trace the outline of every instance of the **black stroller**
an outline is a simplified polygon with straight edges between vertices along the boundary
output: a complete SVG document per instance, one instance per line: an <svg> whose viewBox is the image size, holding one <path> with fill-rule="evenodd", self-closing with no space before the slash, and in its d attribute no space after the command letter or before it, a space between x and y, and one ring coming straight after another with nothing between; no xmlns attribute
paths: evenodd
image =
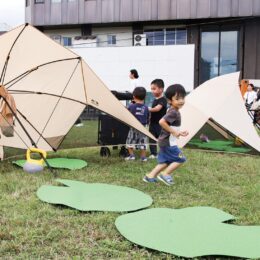
<svg viewBox="0 0 260 260"><path fill-rule="evenodd" d="M123 144L127 143L126 142L126 139L129 131L129 127L123 123L112 117L104 113L100 113L100 114L98 118L98 144L103 145L100 149L100 155L103 157L107 157L111 155L110 149L106 146L108 145L112 145L114 149L118 149L118 145L120 144L122 145L119 152L119 156L123 157L127 157L128 156L128 152L126 148ZM132 100L132 94L129 92L123 92L111 91L119 100L123 100L127 102L128 100Z"/></svg>
<svg viewBox="0 0 260 260"><path fill-rule="evenodd" d="M253 123L260 131L260 109L255 109L257 110L251 109L249 109L248 112L250 116L253 121Z"/></svg>

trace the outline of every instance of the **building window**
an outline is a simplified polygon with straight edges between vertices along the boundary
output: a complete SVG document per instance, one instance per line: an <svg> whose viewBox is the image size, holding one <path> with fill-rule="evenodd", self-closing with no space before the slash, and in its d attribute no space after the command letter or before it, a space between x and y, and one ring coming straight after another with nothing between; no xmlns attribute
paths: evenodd
<svg viewBox="0 0 260 260"><path fill-rule="evenodd" d="M229 73L237 71L239 62L238 57L239 31L236 30L232 31L216 30L218 31L201 31L201 46L200 69L200 84L212 78Z"/></svg>
<svg viewBox="0 0 260 260"><path fill-rule="evenodd" d="M60 3L62 1L60 0L51 0L52 3Z"/></svg>
<svg viewBox="0 0 260 260"><path fill-rule="evenodd" d="M35 4L40 4L44 3L44 0L35 0Z"/></svg>
<svg viewBox="0 0 260 260"><path fill-rule="evenodd" d="M172 45L183 44L187 44L187 30L184 28L170 28L168 29L146 30L143 32L146 34L147 40L148 45Z"/></svg>
<svg viewBox="0 0 260 260"><path fill-rule="evenodd" d="M165 44L168 45L175 45L176 43L176 34L175 29L167 29L166 32L166 40Z"/></svg>
<svg viewBox="0 0 260 260"><path fill-rule="evenodd" d="M61 44L61 39L62 39L61 35L51 35L50 38L60 44Z"/></svg>
<svg viewBox="0 0 260 260"><path fill-rule="evenodd" d="M183 44L187 44L187 30L185 29L176 29L175 33L176 37L176 42L177 46L179 43L180 45Z"/></svg>
<svg viewBox="0 0 260 260"><path fill-rule="evenodd" d="M63 42L63 46L71 46L72 45L72 41L71 37L62 37Z"/></svg>
<svg viewBox="0 0 260 260"><path fill-rule="evenodd" d="M116 45L116 35L108 35L107 37L107 41L108 45Z"/></svg>

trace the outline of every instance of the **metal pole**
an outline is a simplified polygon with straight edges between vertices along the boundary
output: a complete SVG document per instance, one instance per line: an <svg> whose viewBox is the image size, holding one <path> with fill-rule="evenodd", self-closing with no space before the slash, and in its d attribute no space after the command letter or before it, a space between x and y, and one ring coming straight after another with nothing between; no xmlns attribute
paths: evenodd
<svg viewBox="0 0 260 260"><path fill-rule="evenodd" d="M24 126L21 122L20 120L14 112L12 108L8 102L7 101L5 97L1 96L0 95L0 99L3 98L3 99L14 116L15 118L18 122L27 136L30 140L32 145L36 148L38 148L36 144L32 138L31 137L27 130L26 130ZM41 155L42 159L43 159L47 166L51 171L53 174L52 168L48 162L46 158Z"/></svg>

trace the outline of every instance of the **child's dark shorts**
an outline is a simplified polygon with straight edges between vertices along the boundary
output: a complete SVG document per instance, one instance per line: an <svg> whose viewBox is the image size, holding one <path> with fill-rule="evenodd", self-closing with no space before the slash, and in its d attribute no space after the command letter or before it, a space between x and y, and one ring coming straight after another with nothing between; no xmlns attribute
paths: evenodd
<svg viewBox="0 0 260 260"><path fill-rule="evenodd" d="M163 163L169 164L174 163L172 162L183 163L186 161L186 157L184 156L182 152L178 147L179 146L167 146L165 147L160 147L160 150L158 155L158 159L157 159L159 164L165 164Z"/></svg>

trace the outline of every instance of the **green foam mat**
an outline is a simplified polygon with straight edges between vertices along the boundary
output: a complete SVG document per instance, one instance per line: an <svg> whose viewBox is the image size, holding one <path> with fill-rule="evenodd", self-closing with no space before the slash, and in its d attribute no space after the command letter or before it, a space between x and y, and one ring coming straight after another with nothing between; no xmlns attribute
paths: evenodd
<svg viewBox="0 0 260 260"><path fill-rule="evenodd" d="M180 209L156 208L141 211L120 216L116 220L115 225L119 231L125 238L134 243L145 247L183 257L197 257L202 256L217 255L248 258L260 258L260 226L240 226L226 223L222 223L234 219L232 215L226 213L219 209L208 207L191 207Z"/></svg>
<svg viewBox="0 0 260 260"><path fill-rule="evenodd" d="M47 159L47 161L50 165L53 168L57 168L73 170L81 169L87 166L87 162L83 160L78 159L60 158L53 158L51 159ZM26 161L27 160L16 160L18 161L13 161L12 163L20 167L23 167Z"/></svg>
<svg viewBox="0 0 260 260"><path fill-rule="evenodd" d="M202 142L201 140L197 139L193 139L187 144L194 146L198 147L198 148L214 150L219 151L233 152L242 153L247 153L251 151L251 149L244 147L238 147L234 146L234 142L226 140L211 140L208 142Z"/></svg>
<svg viewBox="0 0 260 260"><path fill-rule="evenodd" d="M140 191L135 189L126 187L113 185L96 183L90 184L78 181L67 180L63 179L57 179L57 182L62 183L68 187L60 186L54 186L44 185L39 188L37 192L37 196L43 201L48 203L64 205L70 207L83 211L111 211L115 212L132 211L148 207L152 204L152 198Z"/></svg>

